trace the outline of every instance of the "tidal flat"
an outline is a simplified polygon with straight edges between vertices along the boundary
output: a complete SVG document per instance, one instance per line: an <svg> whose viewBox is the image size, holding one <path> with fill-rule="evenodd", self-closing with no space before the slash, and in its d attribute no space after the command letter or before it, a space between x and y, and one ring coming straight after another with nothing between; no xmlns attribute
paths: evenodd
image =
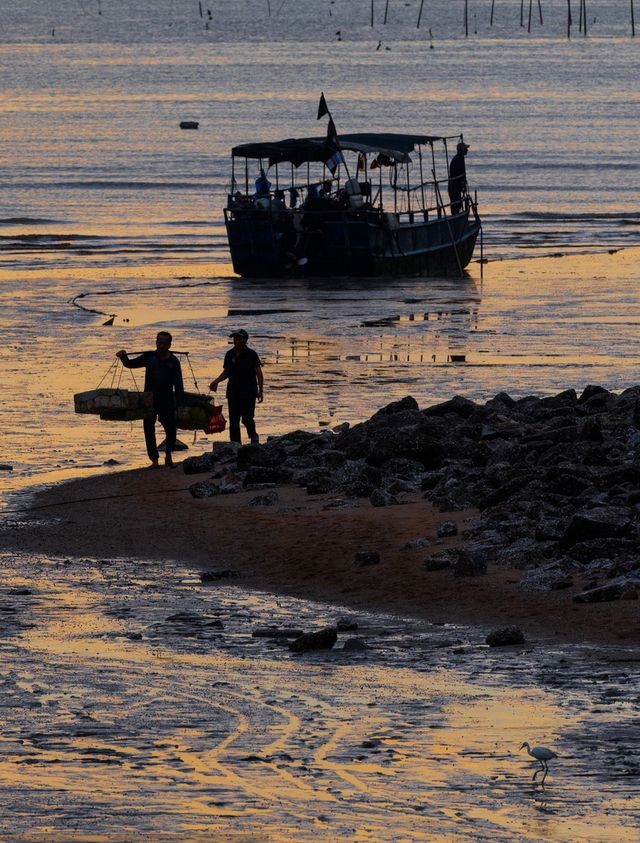
<svg viewBox="0 0 640 843"><path fill-rule="evenodd" d="M523 646L489 649L479 628L360 611L237 587L234 580L203 582L198 571L175 562L112 558L61 558L4 551L0 559L3 672L0 682L3 721L0 796L2 838L11 841L171 839L288 840L636 840L639 833L638 658L629 647L567 645L532 636ZM254 630L270 625L313 629L338 623L353 629L341 633L334 649L294 656L285 638L253 637ZM518 748L524 740L550 745L558 754L543 785L531 778L537 764ZM362 644L353 650L345 642L356 637Z"/></svg>

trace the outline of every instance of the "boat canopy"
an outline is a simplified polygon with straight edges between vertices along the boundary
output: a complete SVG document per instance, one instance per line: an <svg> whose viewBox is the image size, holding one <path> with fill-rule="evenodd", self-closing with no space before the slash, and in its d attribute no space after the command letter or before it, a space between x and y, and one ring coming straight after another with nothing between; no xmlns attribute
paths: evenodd
<svg viewBox="0 0 640 843"><path fill-rule="evenodd" d="M270 165L288 162L297 167L306 162L319 162L326 163L336 152L336 147L327 141L326 137L318 138L288 139L275 142L263 142L243 144L232 148L232 156L254 159L268 159ZM338 135L338 141L340 150L349 150L365 154L384 154L394 161L402 163L412 161L409 154L418 145L431 143L444 140L441 136L389 133L353 133Z"/></svg>

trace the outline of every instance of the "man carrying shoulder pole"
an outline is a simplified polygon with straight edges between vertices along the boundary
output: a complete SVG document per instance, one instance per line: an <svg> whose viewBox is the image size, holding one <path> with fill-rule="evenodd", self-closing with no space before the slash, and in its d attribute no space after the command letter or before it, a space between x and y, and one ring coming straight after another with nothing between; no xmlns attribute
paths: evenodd
<svg viewBox="0 0 640 843"><path fill-rule="evenodd" d="M155 426L157 419L165 430L165 466L173 467L172 453L176 442L176 406L182 404L184 397L183 379L180 362L170 351L172 340L171 333L161 330L156 336L156 351L146 351L131 360L124 349L115 354L127 369L145 368L145 379L144 390L153 393L153 414L144 419L143 425L147 452L153 468L158 468L159 453L156 441Z"/></svg>
<svg viewBox="0 0 640 843"><path fill-rule="evenodd" d="M241 443L240 421L245 427L252 444L260 444L254 419L256 401L262 404L264 382L260 358L254 350L248 347L248 334L245 329L234 330L229 336L233 339L233 347L225 355L222 373L210 383L211 391L216 392L219 383L228 379L226 396L228 405L230 440Z"/></svg>

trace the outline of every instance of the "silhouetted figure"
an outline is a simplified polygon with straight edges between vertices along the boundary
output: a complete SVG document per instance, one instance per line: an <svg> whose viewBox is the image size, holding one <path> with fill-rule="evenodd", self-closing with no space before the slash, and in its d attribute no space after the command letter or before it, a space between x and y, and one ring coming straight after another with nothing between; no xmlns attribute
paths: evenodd
<svg viewBox="0 0 640 843"><path fill-rule="evenodd" d="M156 351L146 351L134 359L129 359L126 350L120 350L116 355L127 369L145 368L145 377L144 390L153 393L153 415L145 418L143 424L147 452L153 468L158 468L159 455L155 432L156 418L165 430L165 465L173 467L172 454L175 445L177 432L176 421L176 406L182 404L184 399L184 389L180 362L170 351L172 337L169 332L161 331L156 336Z"/></svg>
<svg viewBox="0 0 640 843"><path fill-rule="evenodd" d="M463 204L462 198L465 193L466 195L467 187L465 157L469 148L469 145L461 141L457 145L457 153L451 160L449 167L448 192L451 205L451 214L454 215L461 212Z"/></svg>

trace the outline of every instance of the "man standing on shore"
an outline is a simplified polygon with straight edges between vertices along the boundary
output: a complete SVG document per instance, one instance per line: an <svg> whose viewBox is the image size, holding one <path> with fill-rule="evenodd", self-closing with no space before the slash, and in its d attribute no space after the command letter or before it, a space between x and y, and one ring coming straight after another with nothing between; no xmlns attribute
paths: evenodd
<svg viewBox="0 0 640 843"><path fill-rule="evenodd" d="M131 369L145 367L145 377L144 390L153 393L153 415L144 419L143 425L147 452L153 468L158 468L159 454L156 440L155 429L156 420L159 420L165 432L165 466L173 467L172 452L175 446L177 433L176 420L176 406L182 404L184 397L184 389L180 362L170 351L172 336L168 331L161 331L156 336L156 351L146 351L134 359L130 359L124 349L117 352L117 356L125 367Z"/></svg>
<svg viewBox="0 0 640 843"><path fill-rule="evenodd" d="M241 443L240 422L242 421L252 444L260 444L254 419L256 401L262 404L264 383L261 362L257 353L248 346L248 334L245 329L234 330L229 336L233 339L233 347L225 355L222 373L210 383L210 389L215 393L220 382L228 380L226 396L228 405L230 440Z"/></svg>

